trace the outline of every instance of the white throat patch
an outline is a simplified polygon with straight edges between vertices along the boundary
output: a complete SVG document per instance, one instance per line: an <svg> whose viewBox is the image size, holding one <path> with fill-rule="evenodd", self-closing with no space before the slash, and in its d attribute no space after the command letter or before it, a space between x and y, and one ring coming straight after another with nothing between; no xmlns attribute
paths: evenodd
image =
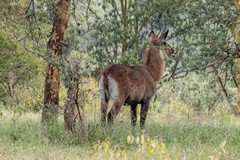
<svg viewBox="0 0 240 160"><path fill-rule="evenodd" d="M165 60L164 62L165 58L163 51L160 49L159 48L159 54L160 58L164 64L165 62Z"/></svg>

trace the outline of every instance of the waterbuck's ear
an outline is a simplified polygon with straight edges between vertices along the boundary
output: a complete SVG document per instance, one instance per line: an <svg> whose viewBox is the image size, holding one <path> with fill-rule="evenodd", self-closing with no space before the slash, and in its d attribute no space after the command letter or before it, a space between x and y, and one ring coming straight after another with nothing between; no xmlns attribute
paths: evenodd
<svg viewBox="0 0 240 160"><path fill-rule="evenodd" d="M169 31L168 30L162 34L159 38L161 40L165 40L167 36Z"/></svg>
<svg viewBox="0 0 240 160"><path fill-rule="evenodd" d="M154 42L156 38L154 31L151 31L149 35L149 40L151 43L155 43Z"/></svg>

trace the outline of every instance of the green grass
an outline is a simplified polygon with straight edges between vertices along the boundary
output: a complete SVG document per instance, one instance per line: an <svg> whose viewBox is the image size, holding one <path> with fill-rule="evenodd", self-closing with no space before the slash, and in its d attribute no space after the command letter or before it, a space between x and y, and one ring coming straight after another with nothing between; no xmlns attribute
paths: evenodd
<svg viewBox="0 0 240 160"><path fill-rule="evenodd" d="M225 114L220 115L194 116L187 118L187 116L177 116L157 113L150 111L147 121L146 127L144 131L140 130L139 123L134 129L130 125L129 113L123 110L112 127L102 127L96 122L88 122L88 127L87 132L83 133L79 128L74 134L65 133L62 121L58 124L53 126L47 131L43 130L40 123L40 114L27 113L20 115L15 115L5 111L0 119L0 159L87 159L96 159L104 156L109 158L119 150L126 152L128 159L135 159L137 153L140 159L145 159L143 151L139 152L141 145L137 144L128 144L127 137L132 134L135 138L143 135L166 145L169 160L170 159L210 159L209 156L217 155L218 158L227 160L232 159L240 159L240 130L239 119L231 115ZM95 150L93 147L101 142L106 142L110 144L109 151L106 151L102 148ZM223 141L227 141L224 147L226 154L218 147ZM146 157L150 159L160 159L155 154Z"/></svg>

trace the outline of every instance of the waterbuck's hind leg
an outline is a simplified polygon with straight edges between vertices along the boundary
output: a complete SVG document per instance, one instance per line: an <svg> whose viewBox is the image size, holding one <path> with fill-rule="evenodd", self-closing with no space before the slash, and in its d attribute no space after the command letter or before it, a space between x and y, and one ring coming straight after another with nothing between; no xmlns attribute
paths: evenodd
<svg viewBox="0 0 240 160"><path fill-rule="evenodd" d="M147 100L141 103L140 121L140 125L141 129L144 129L145 121L146 119L149 106L149 104L150 100Z"/></svg>
<svg viewBox="0 0 240 160"><path fill-rule="evenodd" d="M131 104L131 125L134 126L136 125L137 117L137 104L133 104L132 106Z"/></svg>
<svg viewBox="0 0 240 160"><path fill-rule="evenodd" d="M114 102L113 101L113 105L111 109L108 114L108 123L111 124L112 124L115 118L119 112L121 108L121 107L123 104L123 102L119 100Z"/></svg>
<svg viewBox="0 0 240 160"><path fill-rule="evenodd" d="M106 122L106 118L108 106L109 98L107 91L104 86L105 86L104 81L104 77L102 76L99 81L99 86L100 96L100 100L101 116L101 121L104 125Z"/></svg>
<svg viewBox="0 0 240 160"><path fill-rule="evenodd" d="M101 98L101 103L100 101L101 105L100 103L101 107L101 120L102 124L105 124L106 122L106 118L108 106L108 100L104 99Z"/></svg>

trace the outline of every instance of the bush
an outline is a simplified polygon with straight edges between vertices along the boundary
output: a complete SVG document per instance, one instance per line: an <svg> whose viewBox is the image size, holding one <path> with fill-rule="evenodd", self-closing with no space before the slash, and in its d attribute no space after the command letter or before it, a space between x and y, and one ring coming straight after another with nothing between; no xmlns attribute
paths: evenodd
<svg viewBox="0 0 240 160"><path fill-rule="evenodd" d="M210 111L235 104L229 104L225 96L219 83L216 83L216 78L212 75L208 75L207 79L204 75L196 75L194 74L191 76L180 79L174 80L167 82L163 82L156 94L155 100L158 102L153 106L159 111L174 101L171 101L178 99L179 103L185 103L185 110L188 109L196 111L196 113L202 113L200 112ZM231 99L237 98L232 95L236 95L236 89L227 86L227 90ZM228 107L228 111L232 108ZM234 99L232 102L236 102ZM184 111L183 107L181 110Z"/></svg>

